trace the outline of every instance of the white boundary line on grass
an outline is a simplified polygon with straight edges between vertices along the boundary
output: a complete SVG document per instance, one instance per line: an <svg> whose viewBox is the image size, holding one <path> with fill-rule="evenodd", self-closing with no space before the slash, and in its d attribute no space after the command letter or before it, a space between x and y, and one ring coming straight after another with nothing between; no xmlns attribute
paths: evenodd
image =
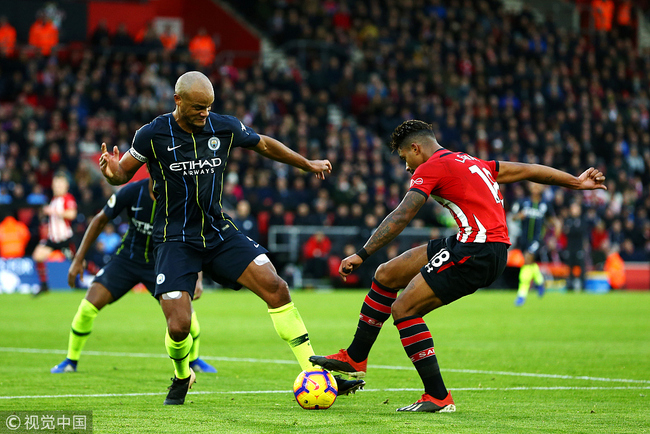
<svg viewBox="0 0 650 434"><path fill-rule="evenodd" d="M444 372L468 373L488 375L498 375L543 378L549 378L573 380L588 380L593 381L650 384L650 380L620 379L585 376L576 376L553 374L531 373L523 373L504 371L492 371L465 369L443 369L440 370ZM222 357L210 356L201 356L202 359L207 360L233 362L265 363L280 364L295 364L295 360L284 360ZM167 354L137 353L109 352L91 351L84 351L83 355L98 356L127 357L148 358L168 358ZM0 347L0 352L32 353L47 354L67 354L66 350L50 349ZM377 369L396 370L413 370L413 367L378 365L368 365L369 368Z"/></svg>
<svg viewBox="0 0 650 434"><path fill-rule="evenodd" d="M529 391L533 390L544 391L551 391L574 390L578 391L611 390L650 390L650 386L616 387L568 387L559 386L555 387L517 387L495 388L450 388L449 391ZM162 396L167 394L167 392L148 392L150 393L96 394L73 394L49 395L0 396L0 400L25 399L71 398L112 397L158 396ZM223 395L240 394L277 394L292 393L292 390L258 390L256 391L206 391L188 392L188 395L198 395L219 394ZM421 389L411 388L388 388L384 389L362 389L366 392L384 392L407 391L421 392Z"/></svg>

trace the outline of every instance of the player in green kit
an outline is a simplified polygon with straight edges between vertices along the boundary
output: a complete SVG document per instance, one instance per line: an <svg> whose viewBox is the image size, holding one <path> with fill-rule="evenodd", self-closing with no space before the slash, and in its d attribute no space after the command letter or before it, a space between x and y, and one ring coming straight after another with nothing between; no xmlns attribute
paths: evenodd
<svg viewBox="0 0 650 434"><path fill-rule="evenodd" d="M517 243L524 254L525 263L520 269L518 290L514 305L521 306L525 303L532 282L534 282L539 296L544 296L544 277L536 260L543 242L543 238L547 219L553 215L553 208L551 203L543 198L543 193L545 186L534 183L529 183L530 196L514 204L512 208L513 218L521 222L521 233Z"/></svg>

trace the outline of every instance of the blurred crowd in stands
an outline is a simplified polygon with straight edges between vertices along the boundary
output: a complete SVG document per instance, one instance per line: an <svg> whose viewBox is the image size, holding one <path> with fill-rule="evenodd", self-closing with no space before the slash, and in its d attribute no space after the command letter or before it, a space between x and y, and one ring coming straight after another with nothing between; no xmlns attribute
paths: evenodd
<svg viewBox="0 0 650 434"><path fill-rule="evenodd" d="M223 204L251 237L265 243L271 225L361 226L359 238L340 240L318 232L305 241L302 251L305 272L316 279L336 274L337 260L358 249L371 230L398 204L407 189L409 176L400 160L385 147L392 130L404 120L414 118L432 122L439 142L450 150L467 152L480 158L542 163L576 174L593 165L606 173L608 190L584 193L548 188L543 193L555 211L548 224L542 260L562 263L567 245L566 220L577 217L584 223L578 235L585 250L587 267L599 268L614 249L627 261L649 260L650 248L650 53L638 50L631 33L612 26L611 30L579 34L557 27L551 19L538 23L529 10L507 14L498 0L400 0L334 1L247 0L233 3L278 46L301 39L319 43L291 54L287 61L265 70L260 64L244 69L214 62L214 40L202 30L186 41L149 27L133 37L123 29L111 35L102 24L85 44L32 49L8 44L2 36L6 20L0 21L0 208L25 223L31 232L27 256L40 237L41 207L50 200L52 175L57 171L67 172L80 210L73 227L79 237L94 214L100 210L113 191L97 171L97 154L102 141L126 151L137 128L160 114L173 111L173 82L184 71L200 68L215 84L214 112L235 115L258 132L275 137L310 158L329 158L335 170L323 181L241 149L234 149L227 167ZM456 225L445 209L429 201L412 224L423 227L448 228ZM525 185L501 185L507 208L527 194ZM99 258L112 252L122 225L118 225L100 246ZM379 262L403 251L395 244L376 257ZM364 273L351 286L365 285L375 267L367 266ZM576 204L578 214L570 213L570 204ZM513 241L518 230L513 222Z"/></svg>

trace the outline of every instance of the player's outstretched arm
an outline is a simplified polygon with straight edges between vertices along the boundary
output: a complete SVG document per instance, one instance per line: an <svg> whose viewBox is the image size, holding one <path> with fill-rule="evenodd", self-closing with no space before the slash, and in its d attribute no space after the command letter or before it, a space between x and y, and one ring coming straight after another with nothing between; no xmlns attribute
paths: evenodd
<svg viewBox="0 0 650 434"><path fill-rule="evenodd" d="M362 264L365 259L389 243L403 231L427 200L427 198L421 194L413 191L409 191L396 209L392 212L384 219L359 252L344 259L341 263L339 269L340 276L345 280L348 275Z"/></svg>
<svg viewBox="0 0 650 434"><path fill-rule="evenodd" d="M605 178L602 172L592 167L585 171L578 177L551 167L537 164L532 164L513 162L499 161L499 172L496 180L499 183L509 183L526 180L542 184L555 185L577 190L582 190L607 189L604 184Z"/></svg>
<svg viewBox="0 0 650 434"><path fill-rule="evenodd" d="M101 148L102 153L99 160L100 169L110 185L119 185L124 184L132 178L143 163L134 158L129 152L125 153L121 159L119 157L119 150L117 146L114 146L112 154L108 152L106 143L102 143Z"/></svg>
<svg viewBox="0 0 650 434"><path fill-rule="evenodd" d="M252 149L262 155L273 160L281 162L301 169L310 172L315 173L319 179L324 179L326 174L331 174L332 166L329 160L309 160L289 148L277 140L265 135L260 135L260 142Z"/></svg>
<svg viewBox="0 0 650 434"><path fill-rule="evenodd" d="M80 245L73 259L68 271L68 283L71 288L75 288L75 282L76 276L80 276L80 280L83 281L84 259L88 251L104 228L109 221L108 217L102 210L93 218L85 232Z"/></svg>

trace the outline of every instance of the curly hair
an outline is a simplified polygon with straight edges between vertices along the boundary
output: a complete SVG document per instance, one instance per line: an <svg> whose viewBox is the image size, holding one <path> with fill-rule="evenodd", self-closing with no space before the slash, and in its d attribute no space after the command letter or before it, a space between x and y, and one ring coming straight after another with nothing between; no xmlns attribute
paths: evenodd
<svg viewBox="0 0 650 434"><path fill-rule="evenodd" d="M407 120L398 126L393 132L391 136L391 141L388 146L392 152L398 150L405 140L413 136L424 137L429 137L435 139L435 135L432 128L432 125L420 120Z"/></svg>

